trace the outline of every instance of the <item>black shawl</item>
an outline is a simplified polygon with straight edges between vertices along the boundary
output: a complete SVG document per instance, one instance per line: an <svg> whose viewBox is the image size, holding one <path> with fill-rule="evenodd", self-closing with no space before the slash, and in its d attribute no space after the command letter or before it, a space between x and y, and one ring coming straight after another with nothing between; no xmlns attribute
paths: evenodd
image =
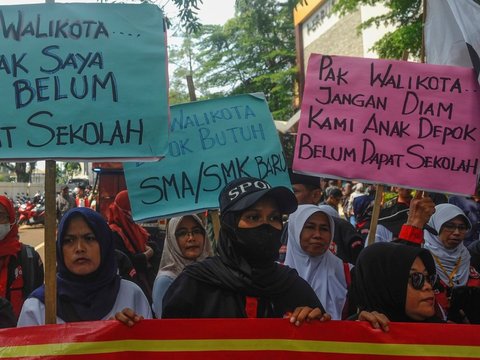
<svg viewBox="0 0 480 360"><path fill-rule="evenodd" d="M405 308L408 282L411 267L416 257L420 257L425 265L428 272L431 275L436 273L434 261L429 251L422 248L392 243L376 243L365 248L360 254L357 260L353 285L355 296L360 310L373 311L377 311L386 315L391 321L398 322L414 322L405 313ZM427 319L427 322L437 322L437 318Z"/></svg>

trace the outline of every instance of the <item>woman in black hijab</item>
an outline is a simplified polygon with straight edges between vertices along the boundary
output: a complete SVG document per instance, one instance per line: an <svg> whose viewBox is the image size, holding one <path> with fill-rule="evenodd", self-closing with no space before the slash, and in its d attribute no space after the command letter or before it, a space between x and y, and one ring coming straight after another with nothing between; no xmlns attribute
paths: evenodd
<svg viewBox="0 0 480 360"><path fill-rule="evenodd" d="M291 214L297 207L296 198L287 187L272 187L265 181L255 178L240 178L229 183L222 191L219 198L221 217L221 226L218 247L218 255L186 267L182 274L178 276L164 296L162 318L239 318L254 317L263 318L284 317L287 313L291 322L299 325L305 320L320 319L329 321L330 315L326 314L315 293L308 284L291 268L276 263L282 229L282 214Z"/></svg>
<svg viewBox="0 0 480 360"><path fill-rule="evenodd" d="M401 244L389 243L376 243L365 248L360 254L355 267L355 274L352 284L360 313L357 319L370 321L374 327L388 328L388 322L442 322L435 315L435 299L432 287L436 280L436 271L433 258L429 251L425 249ZM376 317L378 321L372 321L372 317Z"/></svg>

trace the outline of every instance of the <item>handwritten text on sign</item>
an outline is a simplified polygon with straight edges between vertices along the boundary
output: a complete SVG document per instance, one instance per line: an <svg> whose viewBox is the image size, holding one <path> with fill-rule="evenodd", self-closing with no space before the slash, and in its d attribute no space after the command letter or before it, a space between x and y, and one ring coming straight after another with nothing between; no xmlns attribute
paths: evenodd
<svg viewBox="0 0 480 360"><path fill-rule="evenodd" d="M134 220L165 217L175 214L218 208L218 196L222 188L232 180L242 177L256 177L268 180L272 186L279 185L290 187L286 163L272 117L265 100L262 94L251 94L171 106L171 133L167 156L158 163L125 163L124 167Z"/></svg>
<svg viewBox="0 0 480 360"><path fill-rule="evenodd" d="M39 4L0 7L0 90L2 95L0 99L0 157L14 159L69 158L158 158L162 156L167 144L168 130L168 97L167 93L165 37L161 10L153 5L91 4Z"/></svg>
<svg viewBox="0 0 480 360"><path fill-rule="evenodd" d="M366 180L448 192L473 193L476 175L480 168L480 100L480 90L472 70L458 67L430 65L397 61L378 60L313 54L309 60L307 77L294 159L294 169L300 172L329 175L346 178Z"/></svg>

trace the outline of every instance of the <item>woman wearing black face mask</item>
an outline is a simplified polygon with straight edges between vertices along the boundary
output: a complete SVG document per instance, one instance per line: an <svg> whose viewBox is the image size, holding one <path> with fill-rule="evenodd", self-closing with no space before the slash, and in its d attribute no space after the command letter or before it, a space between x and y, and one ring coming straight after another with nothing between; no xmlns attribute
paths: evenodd
<svg viewBox="0 0 480 360"><path fill-rule="evenodd" d="M291 214L297 207L296 198L290 190L284 187L272 187L265 181L255 178L240 178L229 183L222 191L219 198L221 217L221 226L218 244L218 255L186 267L182 274L178 276L164 296L162 318L267 318L288 316L291 322L300 325L303 321L316 319L329 320L331 315L326 314L315 293L307 283L293 269L276 263L282 229L282 214Z"/></svg>

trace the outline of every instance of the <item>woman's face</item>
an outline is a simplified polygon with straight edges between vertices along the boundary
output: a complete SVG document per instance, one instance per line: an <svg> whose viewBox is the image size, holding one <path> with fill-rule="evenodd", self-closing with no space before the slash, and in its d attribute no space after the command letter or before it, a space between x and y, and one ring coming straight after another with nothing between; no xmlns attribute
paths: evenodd
<svg viewBox="0 0 480 360"><path fill-rule="evenodd" d="M435 303L435 299L432 284L428 280L428 276L420 289L416 289L412 284L412 276L415 276L415 273L420 273L424 275L429 275L422 260L417 256L410 269L410 276L407 287L406 303L405 308L405 314L412 319L418 321L422 321L434 315L435 311L434 307Z"/></svg>
<svg viewBox="0 0 480 360"><path fill-rule="evenodd" d="M70 272L77 275L87 275L97 270L101 261L100 246L93 231L82 217L76 217L71 219L63 237L62 246L63 256L65 265Z"/></svg>
<svg viewBox="0 0 480 360"><path fill-rule="evenodd" d="M178 225L176 229L175 236L179 247L183 256L187 259L191 260L195 260L202 254L205 242L205 233L202 227L195 221L193 217L189 216L185 216Z"/></svg>
<svg viewBox="0 0 480 360"><path fill-rule="evenodd" d="M262 198L258 201L252 206L244 211L241 215L238 225L239 228L255 228L265 224L271 225L273 227L281 231L283 224L282 217L277 204L275 200L271 198L267 197L266 198Z"/></svg>
<svg viewBox="0 0 480 360"><path fill-rule="evenodd" d="M462 243L468 230L467 224L465 222L462 216L458 216L444 223L442 226L438 237L446 249L453 249Z"/></svg>
<svg viewBox="0 0 480 360"><path fill-rule="evenodd" d="M316 212L308 218L304 225L300 235L300 247L310 256L315 257L324 254L328 250L331 239L331 235L330 224L327 216L321 212Z"/></svg>

